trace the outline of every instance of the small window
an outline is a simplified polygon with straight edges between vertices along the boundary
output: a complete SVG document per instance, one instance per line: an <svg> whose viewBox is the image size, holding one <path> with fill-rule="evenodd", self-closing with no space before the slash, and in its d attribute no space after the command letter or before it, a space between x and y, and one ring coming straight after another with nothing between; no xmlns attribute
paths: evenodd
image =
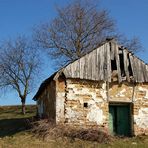
<svg viewBox="0 0 148 148"><path fill-rule="evenodd" d="M85 102L84 105L85 108L88 108L88 103Z"/></svg>

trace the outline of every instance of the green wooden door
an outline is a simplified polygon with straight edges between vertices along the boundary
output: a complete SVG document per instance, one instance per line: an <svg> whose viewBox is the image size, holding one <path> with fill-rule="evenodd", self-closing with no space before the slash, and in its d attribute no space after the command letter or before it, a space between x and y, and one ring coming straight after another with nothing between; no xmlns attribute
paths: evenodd
<svg viewBox="0 0 148 148"><path fill-rule="evenodd" d="M116 106L118 105L114 106L116 105L110 105L109 108L109 125L110 133L114 135L114 134L128 136L130 135L130 107L127 105L122 105Z"/></svg>
<svg viewBox="0 0 148 148"><path fill-rule="evenodd" d="M109 128L110 134L114 135L115 133L115 108L111 106L110 105L109 112Z"/></svg>
<svg viewBox="0 0 148 148"><path fill-rule="evenodd" d="M130 135L130 116L129 112L130 114L129 110L129 106L118 106L117 109L117 134L121 135L125 135L126 136Z"/></svg>

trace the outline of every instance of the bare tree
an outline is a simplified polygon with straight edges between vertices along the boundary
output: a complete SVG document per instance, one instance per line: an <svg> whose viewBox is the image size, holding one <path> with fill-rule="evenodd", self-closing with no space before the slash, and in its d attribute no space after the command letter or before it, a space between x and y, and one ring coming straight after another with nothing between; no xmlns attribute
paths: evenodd
<svg viewBox="0 0 148 148"><path fill-rule="evenodd" d="M37 75L36 73L38 73L40 65L40 63L37 52L36 51L33 47L33 45L24 37L19 37L14 40L5 41L1 47L0 50L1 50L0 57L0 87L7 88L11 88L17 92L21 100L22 106L22 113L25 114L25 104L27 95L30 93L32 87L32 83L33 83Z"/></svg>
<svg viewBox="0 0 148 148"><path fill-rule="evenodd" d="M94 4L95 0L73 0L73 2L62 8L57 8L57 17L50 22L45 23L34 28L34 30L33 37L37 44L36 44L39 48L46 49L46 50L51 58L58 59L56 60L63 64L61 66L78 58L84 55L85 53L98 47L102 41L109 37L114 38L115 38L126 47L133 51L137 51L137 49L139 49L141 45L140 41L136 38L130 40L120 37L119 39L119 33L117 33L115 29L116 27L114 22L112 18L110 18L107 10L105 9L99 9L99 5L98 7L99 2L95 3Z"/></svg>
<svg viewBox="0 0 148 148"><path fill-rule="evenodd" d="M123 35L122 36L120 35L117 39L119 43L128 49L128 50L133 52L136 53L140 51L144 50L144 49L139 38L135 36L133 38L129 39Z"/></svg>
<svg viewBox="0 0 148 148"><path fill-rule="evenodd" d="M113 32L114 28L114 24L113 20L109 17L107 10L103 9L99 10L97 5L93 1L81 0L74 0L74 1L63 8L57 8L58 15L57 16L51 23L45 23L41 25L36 27L34 30L34 39L39 47L41 48L48 49L47 52L48 50L49 55L55 59L62 59L64 62L64 64L70 61L72 61L82 56L87 52L94 49L109 35Z"/></svg>

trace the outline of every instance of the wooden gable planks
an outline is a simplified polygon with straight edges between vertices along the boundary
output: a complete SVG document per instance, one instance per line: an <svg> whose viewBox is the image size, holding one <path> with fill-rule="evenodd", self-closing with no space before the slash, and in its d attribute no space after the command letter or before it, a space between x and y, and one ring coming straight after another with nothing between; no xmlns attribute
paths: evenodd
<svg viewBox="0 0 148 148"><path fill-rule="evenodd" d="M106 53L107 59L107 81L110 82L111 82L111 50L110 46L112 46L108 43L106 43L107 55Z"/></svg>
<svg viewBox="0 0 148 148"><path fill-rule="evenodd" d="M100 80L104 80L104 73L105 75L104 70L104 45L100 47L102 48L99 49L100 52L99 53L99 64L100 62L99 68L100 72L99 75Z"/></svg>
<svg viewBox="0 0 148 148"><path fill-rule="evenodd" d="M146 69L146 82L148 82L148 65L145 65Z"/></svg>
<svg viewBox="0 0 148 148"><path fill-rule="evenodd" d="M64 72L65 77L70 78L71 76L71 65L69 65L65 68L64 68L63 72Z"/></svg>
<svg viewBox="0 0 148 148"><path fill-rule="evenodd" d="M81 58L80 59L80 79L85 79L85 56Z"/></svg>
<svg viewBox="0 0 148 148"><path fill-rule="evenodd" d="M146 82L148 82L148 65L145 65L146 69Z"/></svg>
<svg viewBox="0 0 148 148"><path fill-rule="evenodd" d="M96 80L97 75L96 77L97 73L96 72L96 56L97 58L96 54L96 50L94 50L94 52L93 50L91 54L92 56L91 55L92 60L91 58L92 70L91 68L92 72L92 80Z"/></svg>
<svg viewBox="0 0 148 148"><path fill-rule="evenodd" d="M96 48L95 52L96 56L94 57L96 58L95 61L96 63L95 68L96 76L96 80L99 80L99 71L98 58L98 53L97 55L98 50Z"/></svg>
<svg viewBox="0 0 148 148"><path fill-rule="evenodd" d="M104 72L104 77L105 81L106 81L110 82L111 80L111 65L110 52L110 47L109 43L106 43L104 46L104 68L103 66Z"/></svg>
<svg viewBox="0 0 148 148"><path fill-rule="evenodd" d="M141 72L141 65L140 61L136 56L134 59L136 65L135 72L136 70L136 74L137 82L142 82L142 80L141 75L142 77Z"/></svg>
<svg viewBox="0 0 148 148"><path fill-rule="evenodd" d="M144 63L145 62L141 62L142 69L143 73L143 82L146 82L147 81L147 77L146 66Z"/></svg>
<svg viewBox="0 0 148 148"><path fill-rule="evenodd" d="M106 43L104 46L104 62L103 66L104 76L104 80L107 81L108 77L107 64L107 52Z"/></svg>
<svg viewBox="0 0 148 148"><path fill-rule="evenodd" d="M85 62L84 67L84 71L83 75L84 79L88 79L87 75L88 71L88 57L89 56L85 55L84 60Z"/></svg>
<svg viewBox="0 0 148 148"><path fill-rule="evenodd" d="M118 74L118 81L119 83L122 82L121 75L120 63L119 54L119 48L117 44L115 44L115 56L117 68Z"/></svg>
<svg viewBox="0 0 148 148"><path fill-rule="evenodd" d="M70 64L70 68L71 66L70 70L71 68L71 77L74 78L79 78L79 60L76 60L76 61Z"/></svg>
<svg viewBox="0 0 148 148"><path fill-rule="evenodd" d="M100 75L101 71L100 66L100 53L102 49L101 48L100 46L98 49L97 47L97 53L96 51L97 57L96 56L97 69L97 80L100 80Z"/></svg>
<svg viewBox="0 0 148 148"><path fill-rule="evenodd" d="M111 42L111 46L110 59L113 60L115 59L115 43L113 42Z"/></svg>
<svg viewBox="0 0 148 148"><path fill-rule="evenodd" d="M129 57L132 70L133 76L134 81L136 82L137 81L135 69L135 64L133 55L130 53L129 52Z"/></svg>
<svg viewBox="0 0 148 148"><path fill-rule="evenodd" d="M140 62L141 74L141 81L144 82L145 82L145 75L144 77L145 73L144 75L145 71L144 73L145 70L143 65L143 61L139 60Z"/></svg>
<svg viewBox="0 0 148 148"><path fill-rule="evenodd" d="M88 54L87 57L88 62L87 65L88 63L87 68L88 66L87 71L87 79L91 80L92 78L92 51L91 54Z"/></svg>
<svg viewBox="0 0 148 148"><path fill-rule="evenodd" d="M140 82L144 82L143 75L142 64L141 66L142 62L138 59L137 59L139 67L138 73L139 81Z"/></svg>
<svg viewBox="0 0 148 148"><path fill-rule="evenodd" d="M66 77L69 78L76 78L94 80L102 80L111 82L111 77L112 71L111 60L115 60L116 62L118 77L119 84L121 82L122 82L121 70L120 65L120 61L122 58L120 58L119 53L119 51L121 55L123 52L123 57L124 68L126 76L128 82L130 81L129 70L129 65L131 65L132 72L134 81L137 82L148 82L148 67L146 64L131 53L125 49L120 49L116 42L107 42L95 50L87 54L64 68L63 67L63 71Z"/></svg>
<svg viewBox="0 0 148 148"><path fill-rule="evenodd" d="M124 68L125 72L127 81L130 82L129 73L129 68L128 70L129 63L127 55L128 54L126 49L123 49L123 54Z"/></svg>
<svg viewBox="0 0 148 148"><path fill-rule="evenodd" d="M80 78L80 59L78 59L78 60L74 62L74 70L73 68L74 72L74 78Z"/></svg>

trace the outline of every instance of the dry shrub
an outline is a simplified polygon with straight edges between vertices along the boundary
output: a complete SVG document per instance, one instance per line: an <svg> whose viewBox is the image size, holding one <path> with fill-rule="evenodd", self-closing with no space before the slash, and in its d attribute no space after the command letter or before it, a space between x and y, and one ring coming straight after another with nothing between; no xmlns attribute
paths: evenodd
<svg viewBox="0 0 148 148"><path fill-rule="evenodd" d="M33 129L32 127L32 132L35 133L36 136L40 138L43 138L43 140L47 140L52 138L56 138L63 137L61 138L67 137L73 139L78 138L83 140L94 141L101 143L109 143L111 141L111 137L107 132L100 130L102 129L96 128L90 128L86 129L82 128L76 128L65 125L56 125L52 122L47 120L48 119L43 119L45 120L42 120L35 122L32 123Z"/></svg>

